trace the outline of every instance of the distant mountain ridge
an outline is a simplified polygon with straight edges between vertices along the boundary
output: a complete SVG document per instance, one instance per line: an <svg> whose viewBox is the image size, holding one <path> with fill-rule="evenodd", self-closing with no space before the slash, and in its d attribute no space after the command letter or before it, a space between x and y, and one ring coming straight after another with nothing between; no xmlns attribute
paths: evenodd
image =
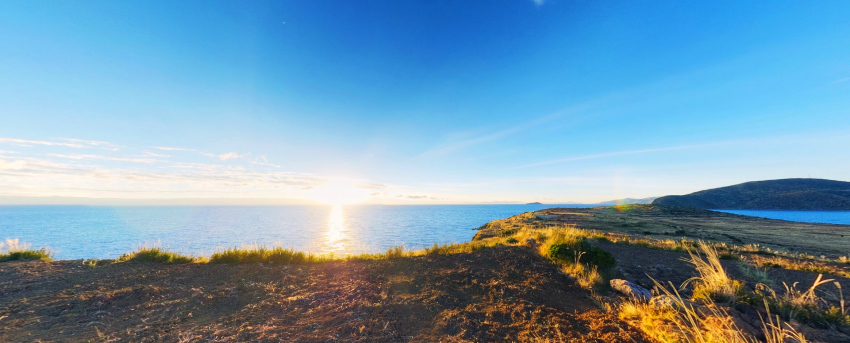
<svg viewBox="0 0 850 343"><path fill-rule="evenodd" d="M604 201L599 203L599 205L617 205L640 204L649 204L653 202L658 197L648 197L646 198L626 198L614 200Z"/></svg>
<svg viewBox="0 0 850 343"><path fill-rule="evenodd" d="M685 195L674 195L661 197L654 200L652 204L659 205L709 209L783 210L845 211L850 211L850 182L821 179L792 178L794 179L784 179L748 182L730 186L700 191Z"/></svg>

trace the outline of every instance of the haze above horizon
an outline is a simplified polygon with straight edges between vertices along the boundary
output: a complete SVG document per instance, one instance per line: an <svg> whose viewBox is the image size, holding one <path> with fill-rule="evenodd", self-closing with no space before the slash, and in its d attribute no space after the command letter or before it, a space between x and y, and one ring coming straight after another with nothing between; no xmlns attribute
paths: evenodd
<svg viewBox="0 0 850 343"><path fill-rule="evenodd" d="M214 203L227 199L270 199L282 203L452 204L513 202L582 203L687 193L749 181L801 177L850 180L850 22L850 2L721 2L701 3L530 1L415 2L387 1L116 2L99 0L83 2L0 2L0 199L72 198L161 200L164 205L194 198Z"/></svg>

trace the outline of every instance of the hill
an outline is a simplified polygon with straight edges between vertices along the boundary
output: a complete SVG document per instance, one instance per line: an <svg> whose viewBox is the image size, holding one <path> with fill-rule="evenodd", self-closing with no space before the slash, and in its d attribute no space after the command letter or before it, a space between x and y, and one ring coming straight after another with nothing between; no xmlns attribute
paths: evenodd
<svg viewBox="0 0 850 343"><path fill-rule="evenodd" d="M609 206L618 205L641 204L648 204L658 198L656 197L648 197L646 198L626 198L599 202L598 205L604 205Z"/></svg>
<svg viewBox="0 0 850 343"><path fill-rule="evenodd" d="M763 210L805 210L828 211L845 211L850 210L850 182L819 179L804 179L798 178L748 182L730 186L706 190L684 195L665 196L654 200L651 204L658 205L708 209L740 209Z"/></svg>

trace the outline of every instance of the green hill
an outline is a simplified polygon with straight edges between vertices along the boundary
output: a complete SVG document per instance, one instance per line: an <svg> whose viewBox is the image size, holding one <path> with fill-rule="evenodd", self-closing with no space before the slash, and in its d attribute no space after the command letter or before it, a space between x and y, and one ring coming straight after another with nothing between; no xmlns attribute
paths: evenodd
<svg viewBox="0 0 850 343"><path fill-rule="evenodd" d="M802 179L798 178L748 182L730 186L700 191L685 195L664 196L654 200L651 204L660 205L707 209L800 210L842 211L850 210L850 182L819 179Z"/></svg>

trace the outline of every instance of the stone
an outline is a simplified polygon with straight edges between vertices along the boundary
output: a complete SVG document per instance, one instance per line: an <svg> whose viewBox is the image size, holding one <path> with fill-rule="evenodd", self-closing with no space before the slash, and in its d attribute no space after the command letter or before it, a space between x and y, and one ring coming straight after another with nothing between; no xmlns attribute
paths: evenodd
<svg viewBox="0 0 850 343"><path fill-rule="evenodd" d="M680 301L672 296L665 294L655 296L650 299L649 303L654 306L660 308L668 307L669 308L674 308L682 306L689 308L694 308L698 305L692 301L686 299L682 299Z"/></svg>
<svg viewBox="0 0 850 343"><path fill-rule="evenodd" d="M620 293L643 302L648 302L652 298L652 294L649 290L634 283L626 280L620 279L611 279L610 282L610 286L615 290Z"/></svg>

